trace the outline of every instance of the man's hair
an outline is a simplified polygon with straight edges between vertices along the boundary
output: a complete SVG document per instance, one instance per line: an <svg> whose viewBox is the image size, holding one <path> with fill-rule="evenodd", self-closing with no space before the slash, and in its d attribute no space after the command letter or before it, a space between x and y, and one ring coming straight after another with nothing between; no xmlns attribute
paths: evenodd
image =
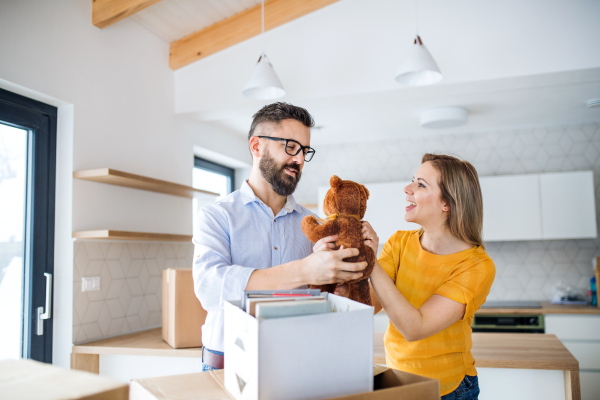
<svg viewBox="0 0 600 400"><path fill-rule="evenodd" d="M298 121L308 128L312 128L314 125L314 119L306 109L282 102L277 102L272 104L264 106L253 117L253 119L248 136L249 141L254 134L257 126L262 123L273 123L278 124L280 121L288 119L293 119Z"/></svg>

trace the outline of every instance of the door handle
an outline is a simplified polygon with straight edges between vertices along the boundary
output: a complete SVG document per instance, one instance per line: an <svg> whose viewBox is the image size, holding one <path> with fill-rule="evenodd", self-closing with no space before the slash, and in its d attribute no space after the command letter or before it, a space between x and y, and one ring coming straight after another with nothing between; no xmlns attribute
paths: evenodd
<svg viewBox="0 0 600 400"><path fill-rule="evenodd" d="M52 288L52 274L48 273L44 273L46 280L46 292L45 309L44 313L44 307L37 307L37 336L43 335L43 326L44 328L43 320L51 318Z"/></svg>

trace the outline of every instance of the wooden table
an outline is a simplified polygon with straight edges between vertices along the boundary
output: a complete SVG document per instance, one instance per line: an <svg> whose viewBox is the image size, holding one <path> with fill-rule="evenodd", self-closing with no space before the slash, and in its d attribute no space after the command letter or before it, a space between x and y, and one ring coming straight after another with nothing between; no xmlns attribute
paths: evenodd
<svg viewBox="0 0 600 400"><path fill-rule="evenodd" d="M472 333L473 345L472 353L476 361L476 367L485 368L503 368L526 369L555 370L564 371L566 399L579 400L581 397L579 379L579 363L560 341L556 336L547 334L489 333ZM85 344L73 346L71 357L71 368L98 373L99 369L99 355L103 354L120 355L136 355L182 357L201 357L201 348L174 349L162 340L162 328L158 328L149 330L97 341ZM383 337L384 333L376 332L374 336L374 364L386 364Z"/></svg>

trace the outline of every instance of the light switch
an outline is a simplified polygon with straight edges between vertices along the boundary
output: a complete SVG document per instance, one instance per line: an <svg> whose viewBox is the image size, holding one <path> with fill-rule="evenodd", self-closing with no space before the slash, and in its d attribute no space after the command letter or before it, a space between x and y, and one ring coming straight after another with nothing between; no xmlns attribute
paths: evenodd
<svg viewBox="0 0 600 400"><path fill-rule="evenodd" d="M82 280L82 292L95 291L101 290L100 289L100 276L95 276L97 277L83 277Z"/></svg>

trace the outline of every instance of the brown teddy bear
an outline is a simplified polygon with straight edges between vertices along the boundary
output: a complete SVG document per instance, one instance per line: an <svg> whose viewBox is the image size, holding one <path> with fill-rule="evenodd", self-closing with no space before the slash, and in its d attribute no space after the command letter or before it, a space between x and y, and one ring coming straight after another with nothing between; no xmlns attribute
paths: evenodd
<svg viewBox="0 0 600 400"><path fill-rule="evenodd" d="M365 245L362 235L362 228L361 219L365 216L367 199L369 198L369 192L366 187L353 181L343 180L334 175L330 179L330 188L325 197L323 207L324 212L328 216L326 220L317 220L313 215L304 217L301 224L303 232L311 242L315 243L322 238L333 235L338 235L338 239L335 243L337 250L342 246L346 248L357 248L360 252L358 256L347 258L343 261L352 262L367 261L368 265L363 271L363 277L348 282L350 290L349 298L371 306L371 300L368 279L374 267L375 255L372 249ZM312 288L317 288L330 293L334 292L336 284L328 284L330 285L312 286Z"/></svg>

